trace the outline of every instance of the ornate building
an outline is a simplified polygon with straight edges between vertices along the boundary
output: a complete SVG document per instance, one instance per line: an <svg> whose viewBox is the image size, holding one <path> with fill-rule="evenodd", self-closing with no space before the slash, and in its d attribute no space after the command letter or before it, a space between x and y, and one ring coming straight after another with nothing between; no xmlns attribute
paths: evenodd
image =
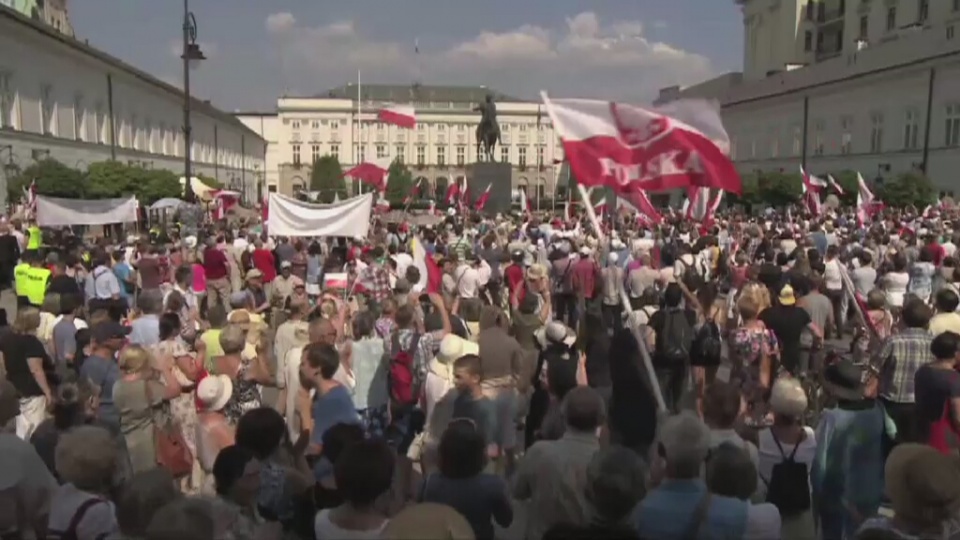
<svg viewBox="0 0 960 540"><path fill-rule="evenodd" d="M336 155L345 169L365 160L380 158L400 159L409 166L415 179L422 179L429 188L436 189L465 176L465 165L479 161L475 132L480 116L471 109L490 93L496 99L502 140L496 151L496 160L512 164L512 185L547 198L554 195L562 157L562 149L541 104L510 97L485 87L408 85L348 84L313 97L280 97L275 113L237 113L238 118L267 141L266 178L268 189L288 194L308 188L312 162L325 155ZM417 126L412 130L377 122L377 112L386 104L410 104L416 108ZM487 186L469 186L473 192L479 192Z"/></svg>

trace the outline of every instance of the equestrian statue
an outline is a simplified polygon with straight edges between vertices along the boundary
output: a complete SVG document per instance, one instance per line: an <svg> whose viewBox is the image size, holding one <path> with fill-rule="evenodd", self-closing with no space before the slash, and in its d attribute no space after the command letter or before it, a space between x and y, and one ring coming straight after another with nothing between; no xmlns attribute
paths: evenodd
<svg viewBox="0 0 960 540"><path fill-rule="evenodd" d="M497 120L497 113L496 106L492 95L488 94L484 102L477 105L472 111L481 112L481 119L476 131L477 154L478 156L482 144L483 151L487 161L496 161L494 152L497 144L500 140L500 129Z"/></svg>

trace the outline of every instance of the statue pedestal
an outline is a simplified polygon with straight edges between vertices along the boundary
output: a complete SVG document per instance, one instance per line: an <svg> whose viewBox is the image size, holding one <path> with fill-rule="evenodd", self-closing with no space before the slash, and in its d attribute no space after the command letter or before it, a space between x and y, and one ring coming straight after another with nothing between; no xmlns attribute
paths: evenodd
<svg viewBox="0 0 960 540"><path fill-rule="evenodd" d="M512 168L509 163L493 162L477 162L466 166L466 175L472 203L490 186L490 196L484 208L484 213L492 215L498 213L510 213L512 202L511 198L512 190Z"/></svg>

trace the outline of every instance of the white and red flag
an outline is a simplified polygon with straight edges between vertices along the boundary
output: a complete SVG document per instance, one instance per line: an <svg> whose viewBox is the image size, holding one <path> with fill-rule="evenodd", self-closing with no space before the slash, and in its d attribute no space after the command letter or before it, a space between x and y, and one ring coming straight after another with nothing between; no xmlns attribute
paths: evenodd
<svg viewBox="0 0 960 540"><path fill-rule="evenodd" d="M388 180L388 173L391 162L390 158L377 158L372 161L365 161L344 172L343 177L349 176L364 183L371 186L377 191L385 191Z"/></svg>
<svg viewBox="0 0 960 540"><path fill-rule="evenodd" d="M587 186L608 185L613 186L636 185L639 189L656 191L694 186L716 188L741 193L741 179L728 155L729 139L720 119L719 108L715 102L699 100L680 100L656 109L614 102L579 99L551 99L543 92L543 99L554 126L563 143L565 157L579 182Z"/></svg>
<svg viewBox="0 0 960 540"><path fill-rule="evenodd" d="M384 107L378 111L377 118L381 122L409 129L416 127L416 116L414 107L407 105L398 105L392 104Z"/></svg>
<svg viewBox="0 0 960 540"><path fill-rule="evenodd" d="M492 183L490 183L477 199L474 206L477 211L482 211L490 197L490 192L492 187Z"/></svg>
<svg viewBox="0 0 960 540"><path fill-rule="evenodd" d="M410 191L403 201L404 206L411 204L414 198L420 194L422 187L422 178L417 180L417 182L413 184Z"/></svg>
<svg viewBox="0 0 960 540"><path fill-rule="evenodd" d="M451 206L460 199L461 191L461 187L459 181L455 181L448 185L446 191L444 198L444 202L449 206Z"/></svg>
<svg viewBox="0 0 960 540"><path fill-rule="evenodd" d="M844 191L839 184L832 175L828 174L827 176L827 180L830 186L835 190L838 195L843 195Z"/></svg>
<svg viewBox="0 0 960 540"><path fill-rule="evenodd" d="M710 205L710 189L705 187L695 188L687 188L687 199L689 203L687 207L686 218L695 221L703 221L707 216Z"/></svg>
<svg viewBox="0 0 960 540"><path fill-rule="evenodd" d="M865 205L869 205L873 204L875 200L875 196L869 188L865 180L862 175L858 171L857 175L858 185L858 194L862 199L862 200Z"/></svg>
<svg viewBox="0 0 960 540"><path fill-rule="evenodd" d="M801 167L803 200L809 212L815 216L819 216L822 212L822 205L820 197L820 192L827 184L822 180L812 175L808 174L802 166Z"/></svg>
<svg viewBox="0 0 960 540"><path fill-rule="evenodd" d="M521 211L527 214L532 213L532 208L531 203L527 195L525 187L520 189L520 193Z"/></svg>
<svg viewBox="0 0 960 540"><path fill-rule="evenodd" d="M616 191L618 207L626 206L636 212L643 220L652 224L658 224L662 222L663 218L653 205L645 193L641 190L620 190Z"/></svg>
<svg viewBox="0 0 960 540"><path fill-rule="evenodd" d="M214 203L212 211L214 220L218 220L225 219L229 210L238 204L241 197L239 192L227 190L217 190L212 193Z"/></svg>

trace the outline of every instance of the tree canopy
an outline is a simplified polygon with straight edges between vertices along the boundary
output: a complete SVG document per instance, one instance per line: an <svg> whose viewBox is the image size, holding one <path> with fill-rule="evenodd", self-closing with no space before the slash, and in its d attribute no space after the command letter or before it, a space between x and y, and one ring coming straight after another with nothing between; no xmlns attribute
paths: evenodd
<svg viewBox="0 0 960 540"><path fill-rule="evenodd" d="M386 199L392 204L401 204L410 192L413 185L413 179L410 170L399 160L395 159L390 165L388 171L388 182L385 195Z"/></svg>
<svg viewBox="0 0 960 540"><path fill-rule="evenodd" d="M878 186L876 195L888 206L899 207L911 205L921 209L935 201L937 197L936 191L928 177L918 172L909 172L898 175L894 179L887 180Z"/></svg>
<svg viewBox="0 0 960 540"><path fill-rule="evenodd" d="M73 198L79 198L84 196L84 174L80 171L53 159L45 159L34 163L22 170L19 175L8 181L8 195L10 201L19 201L23 195L23 189L28 186L35 180L37 193L43 195L54 197Z"/></svg>
<svg viewBox="0 0 960 540"><path fill-rule="evenodd" d="M312 168L310 182L310 190L319 192L319 201L325 203L332 203L337 196L341 199L347 198L347 190L342 168L337 157L330 155L324 155L314 162Z"/></svg>

